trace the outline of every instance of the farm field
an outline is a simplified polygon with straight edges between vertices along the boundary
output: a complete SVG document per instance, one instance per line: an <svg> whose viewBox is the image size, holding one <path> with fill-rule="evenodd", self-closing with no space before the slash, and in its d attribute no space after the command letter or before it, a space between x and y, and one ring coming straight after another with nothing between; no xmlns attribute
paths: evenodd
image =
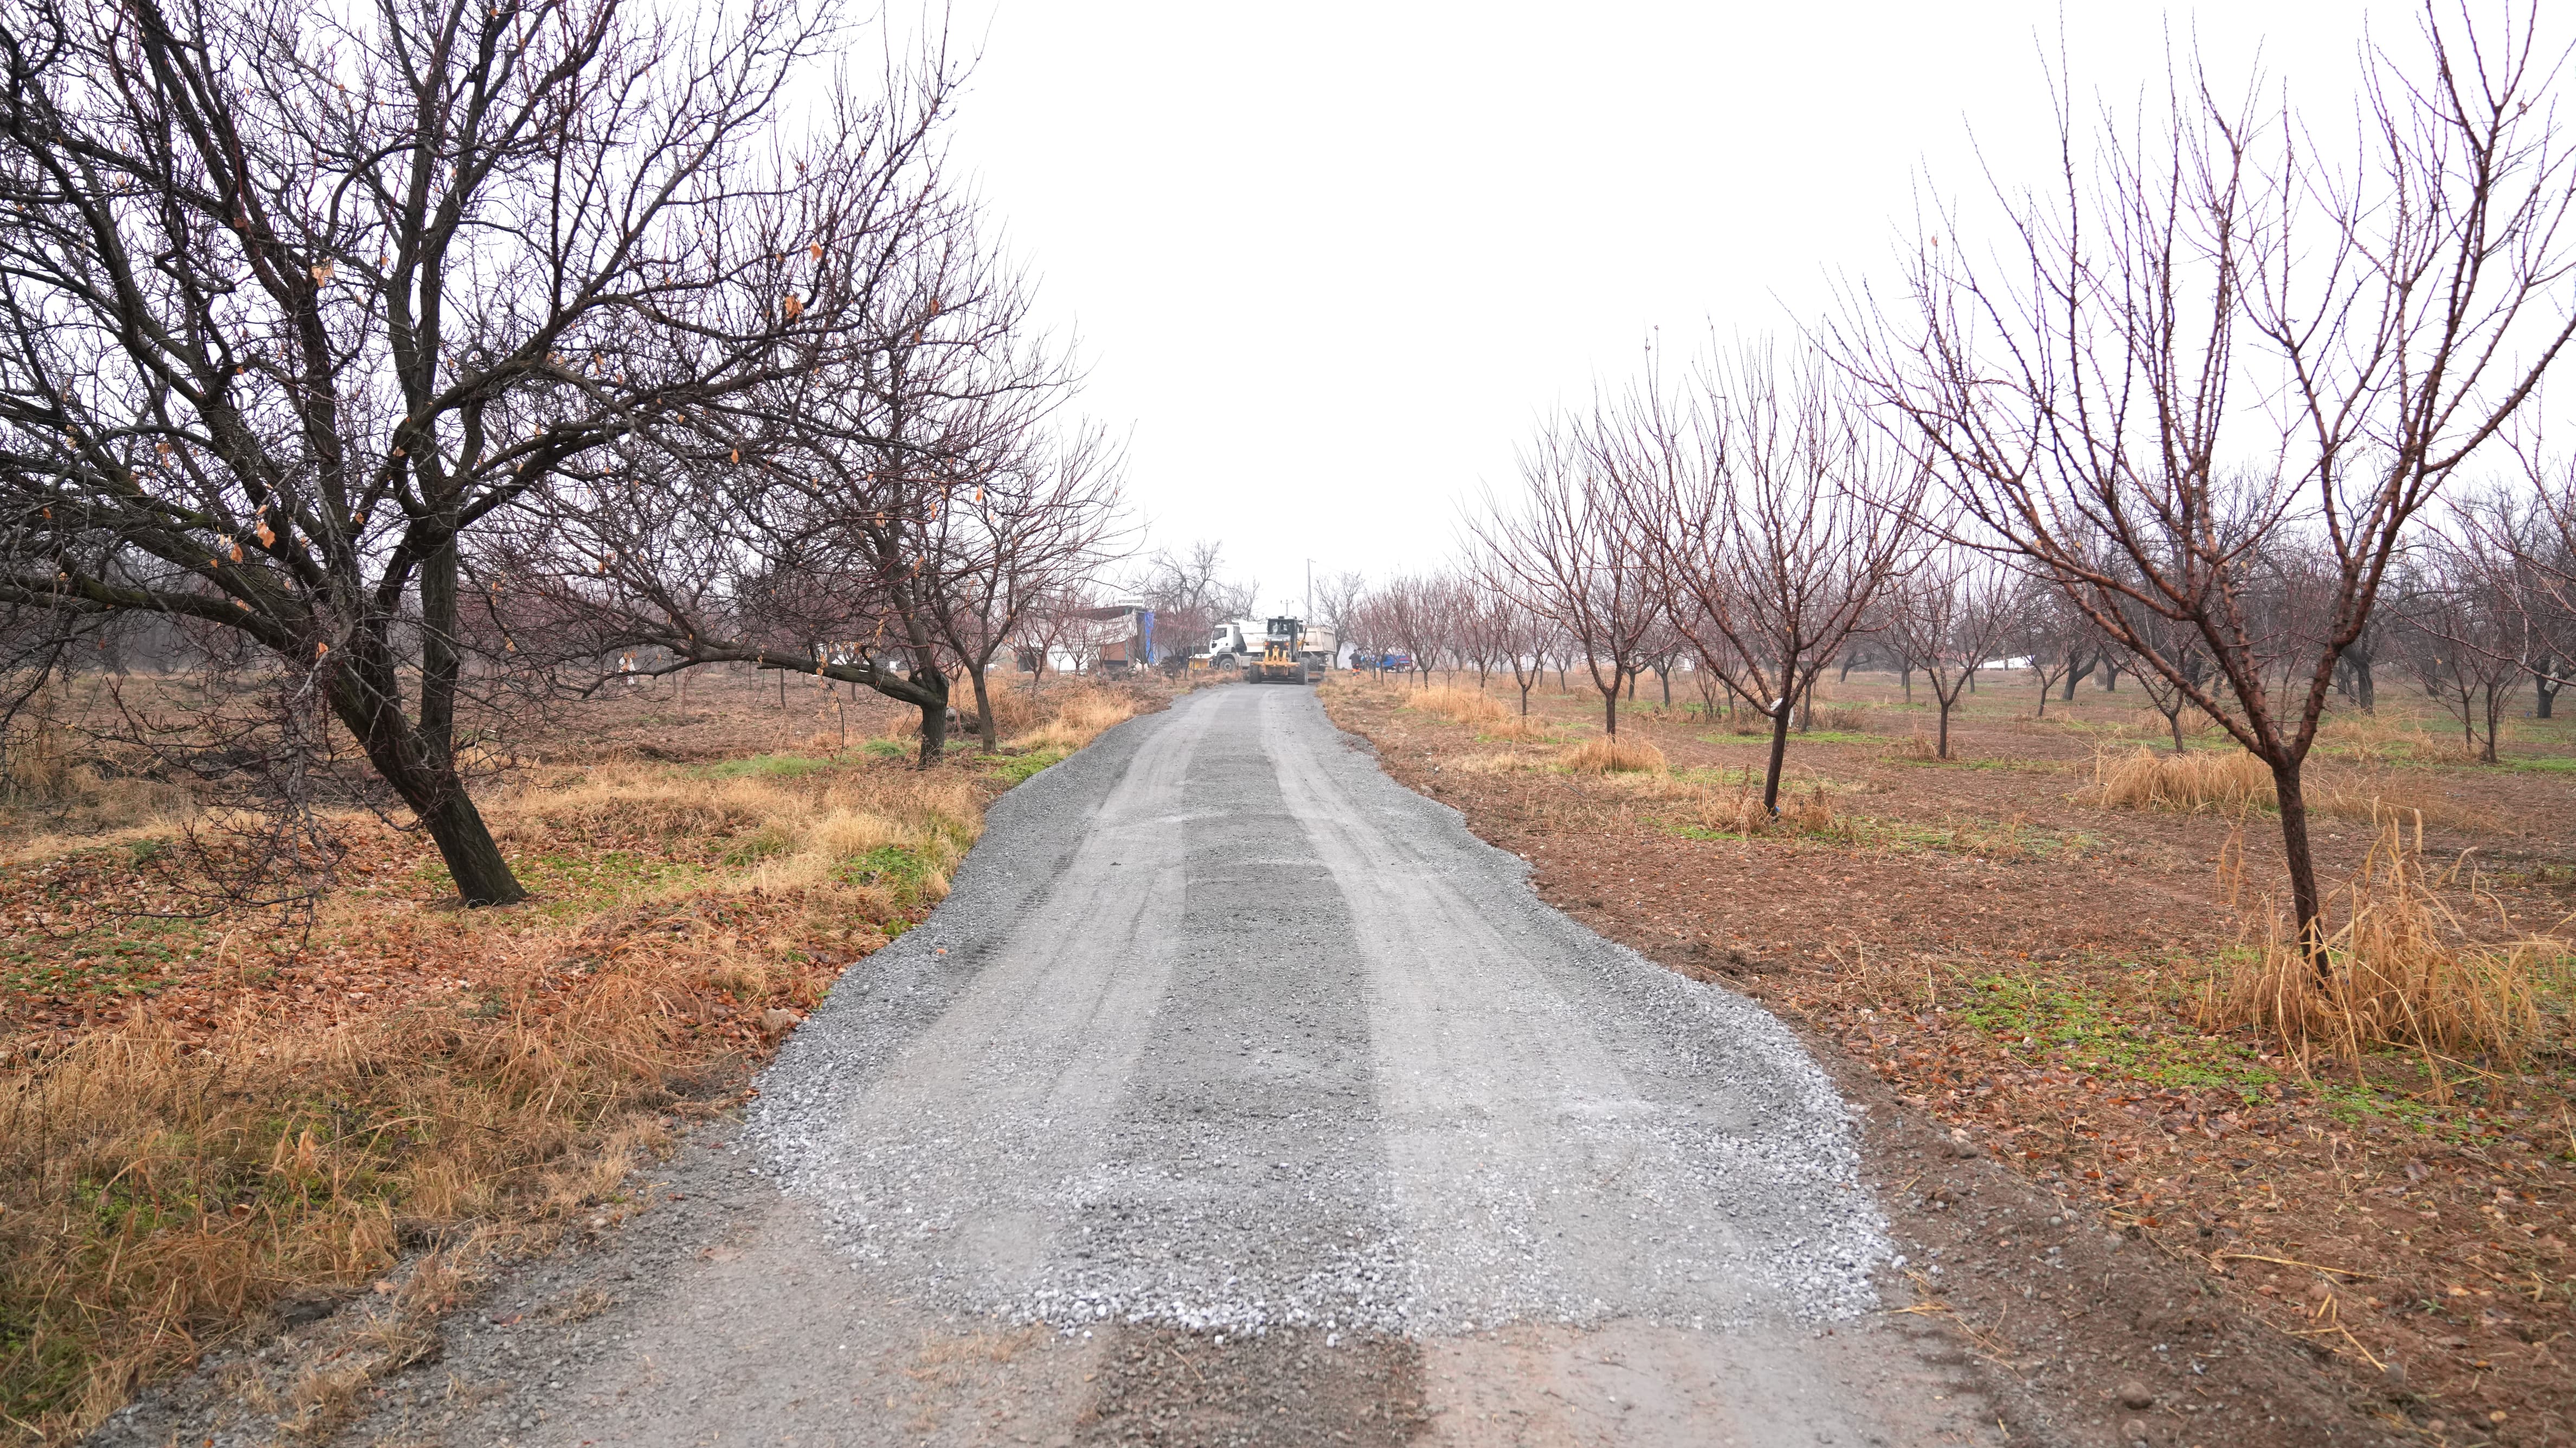
<svg viewBox="0 0 2576 1448"><path fill-rule="evenodd" d="M626 1180L686 1126L740 1102L751 1074L846 967L904 933L941 900L989 800L1152 699L1050 680L1033 701L1024 680L997 710L1012 739L1000 757L953 745L943 767L915 772L908 709L829 695L810 681L712 670L680 692L667 683L573 706L530 731L477 794L533 898L507 910L462 909L430 842L362 810L326 813L333 874L309 909L215 900L182 839L202 826L174 785L118 775L116 761L62 742L43 794L21 788L0 822L0 1406L0 1441L56 1442L97 1422L143 1383L219 1348L321 1315L353 1295L391 1294L396 1326L261 1404L282 1432L318 1434L351 1409L372 1382L431 1352L435 1326L498 1261L604 1231L641 1205ZM84 677L58 712L66 724L82 718Z"/></svg>
<svg viewBox="0 0 2576 1448"><path fill-rule="evenodd" d="M1883 673L1827 682L1813 730L1790 737L1783 828L1754 829L1768 732L1749 717L1708 716L1687 673L1668 708L1652 673L1622 705L1621 742L1653 745L1659 767L1601 773L1601 699L1578 674L1569 693L1548 676L1522 721L1510 677L1441 676L1435 692L1344 673L1323 686L1335 721L1369 739L1396 778L1460 810L1479 836L1528 859L1544 898L1680 973L1727 982L1801 1026L1856 1099L1934 1122L2020 1174L2041 1194L2184 1267L2211 1297L2266 1322L2335 1393L2425 1442L2576 1442L2576 1028L2568 953L2548 945L2516 955L2532 1019L2518 1049L2444 1051L2310 1040L2299 1053L2220 1010L2230 980L2255 957L2281 890L2277 821L2265 808L2111 808L2097 781L2141 750L2171 743L2130 682L2107 694L2090 681L2038 718L2029 674L1986 675L1952 721L1952 760L1930 759L1934 715ZM2397 859L2421 866L2419 905L2446 935L2489 942L2563 940L2576 930L2576 733L2565 721L2508 720L2498 766L2461 764L2457 733L2428 702L2383 685L2376 714L2332 713L2310 777L2321 872L2331 887ZM1921 1303L1988 1359L2010 1365L2039 1339L2112 1325L2146 1358L2206 1326L2111 1275L2052 1314L1998 1288L1960 1224L1945 1283L1920 1276ZM1936 1172L1885 1188L1889 1213L1923 1227L1953 1205ZM2189 743L2223 758L2226 737L2208 732Z"/></svg>

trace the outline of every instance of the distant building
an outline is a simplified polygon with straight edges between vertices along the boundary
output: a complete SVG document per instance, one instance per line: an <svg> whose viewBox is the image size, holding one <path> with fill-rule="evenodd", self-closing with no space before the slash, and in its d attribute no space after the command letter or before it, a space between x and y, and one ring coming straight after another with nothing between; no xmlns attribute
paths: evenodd
<svg viewBox="0 0 2576 1448"><path fill-rule="evenodd" d="M1100 672L1116 674L1153 666L1158 660L1155 637L1155 613L1150 609L1133 603L1074 610L1071 617L1081 622L1080 637L1073 647L1077 660Z"/></svg>

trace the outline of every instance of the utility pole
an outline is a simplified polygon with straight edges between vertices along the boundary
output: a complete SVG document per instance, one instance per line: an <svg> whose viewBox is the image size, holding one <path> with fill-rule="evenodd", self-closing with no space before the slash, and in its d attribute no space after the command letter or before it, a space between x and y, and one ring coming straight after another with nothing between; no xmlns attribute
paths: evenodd
<svg viewBox="0 0 2576 1448"><path fill-rule="evenodd" d="M1314 560L1305 559L1306 575L1305 600L1305 619L1310 626L1314 621L1312 598L1312 572Z"/></svg>

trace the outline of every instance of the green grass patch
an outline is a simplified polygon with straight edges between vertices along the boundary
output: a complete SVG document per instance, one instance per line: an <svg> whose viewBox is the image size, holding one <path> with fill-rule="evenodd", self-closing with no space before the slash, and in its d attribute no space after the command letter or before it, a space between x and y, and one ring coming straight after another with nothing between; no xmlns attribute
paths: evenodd
<svg viewBox="0 0 2576 1448"><path fill-rule="evenodd" d="M701 767L691 772L706 779L776 778L787 779L801 778L834 767L835 761L827 758L787 754L767 754L720 762ZM891 741L871 741L871 746ZM895 745L897 753L903 752L901 745Z"/></svg>
<svg viewBox="0 0 2576 1448"><path fill-rule="evenodd" d="M1789 736L1791 746L1808 743L1835 744L1865 744L1885 742L1889 736L1856 731L1816 730L1802 733L1793 730ZM1768 726L1746 732L1729 731L1694 735L1700 742L1716 745L1758 744L1767 746L1771 736Z"/></svg>
<svg viewBox="0 0 2576 1448"><path fill-rule="evenodd" d="M2522 757L2506 756L2503 761L2505 767L2518 772L2533 772L2557 774L2576 774L2576 757L2551 756L2543 757Z"/></svg>
<svg viewBox="0 0 2576 1448"><path fill-rule="evenodd" d="M871 886L889 890L901 904L909 905L918 901L930 872L929 862L918 852L902 846L887 845L846 860L835 870L836 877L845 884ZM890 938L894 931L890 925L888 931Z"/></svg>
<svg viewBox="0 0 2576 1448"><path fill-rule="evenodd" d="M707 866L655 857L635 851L613 850L596 855L547 853L512 861L514 872L533 897L528 907L550 918L565 918L594 911L605 903L628 894L650 892L704 880L711 873ZM412 876L444 894L454 892L452 877L442 862L431 861L413 870Z"/></svg>
<svg viewBox="0 0 2576 1448"><path fill-rule="evenodd" d="M2394 1049L2373 1053L2374 1061L2402 1067L2403 1082L2356 1081L2343 1072L2305 1078L2265 1060L2261 1048L2248 1040L2207 1034L2179 1018L2179 993L2160 1003L2119 1001L2098 987L2079 982L1990 974L1973 978L1966 1002L1951 1009L1952 1019L1971 1025L2027 1061L2168 1090L2224 1093L2250 1105L2286 1090L2313 1094L2329 1115L2351 1127L2378 1124L2455 1141L2481 1135L2482 1127L2471 1115L2479 1092L2476 1072L2462 1072L2450 1082L2458 1101L2446 1107L2424 1101L2417 1061Z"/></svg>
<svg viewBox="0 0 2576 1448"><path fill-rule="evenodd" d="M723 857L723 863L729 866L741 867L788 852L795 843L793 834L782 826L773 823L764 825L738 841Z"/></svg>
<svg viewBox="0 0 2576 1448"><path fill-rule="evenodd" d="M1902 850L1920 849L1979 855L2031 855L2045 857L2078 853L2099 846L2099 838L2087 832L2046 832L2015 824L1991 824L1979 821L1943 828L1871 818L1855 822L1860 843Z"/></svg>
<svg viewBox="0 0 2576 1448"><path fill-rule="evenodd" d="M1009 785L1017 785L1066 757L1065 750L1049 748L997 759L990 772Z"/></svg>
<svg viewBox="0 0 2576 1448"><path fill-rule="evenodd" d="M2170 1089L2229 1091L2248 1102L2262 1098L2262 1089L2282 1079L2253 1046L2159 1021L2140 1022L2106 994L2085 984L1990 974L1973 980L1968 1003L1951 1013L2017 1053L2097 1075L2116 1076Z"/></svg>

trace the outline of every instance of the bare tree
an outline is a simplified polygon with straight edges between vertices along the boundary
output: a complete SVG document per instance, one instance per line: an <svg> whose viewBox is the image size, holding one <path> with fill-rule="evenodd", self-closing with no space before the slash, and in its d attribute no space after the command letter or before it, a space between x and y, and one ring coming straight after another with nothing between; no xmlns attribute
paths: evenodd
<svg viewBox="0 0 2576 1448"><path fill-rule="evenodd" d="M1319 577L1315 587L1314 604L1319 616L1316 621L1329 631L1335 641L1337 654L1357 645L1357 617L1369 589L1364 575L1352 570ZM1337 656L1329 665L1338 668L1343 661Z"/></svg>
<svg viewBox="0 0 2576 1448"><path fill-rule="evenodd" d="M1671 599L1670 619L1706 669L1773 724L1763 804L1775 814L1793 706L1871 615L1881 590L1903 570L1915 537L1905 525L1920 492L1921 469L1870 425L1851 390L1817 358L1803 356L1785 364L1765 345L1745 347L1732 362L1712 357L1701 377L1694 424L1687 430L1650 422L1652 465L1639 469L1656 511L1655 557Z"/></svg>
<svg viewBox="0 0 2576 1448"><path fill-rule="evenodd" d="M1508 577L1512 595L1560 631L1559 660L1580 657L1603 701L1605 732L1616 738L1619 693L1665 606L1647 560L1644 527L1615 473L1627 450L1613 416L1597 407L1590 420L1562 417L1548 425L1518 459L1526 495L1515 509L1488 497L1484 514L1469 521L1468 531L1498 577Z"/></svg>
<svg viewBox="0 0 2576 1448"><path fill-rule="evenodd" d="M1215 626L1250 614L1257 594L1257 582L1232 580L1226 573L1220 541L1198 540L1181 553L1161 549L1147 562L1144 574L1133 591L1156 612L1158 627L1167 624L1175 636L1190 639L1190 652L1203 652Z"/></svg>
<svg viewBox="0 0 2576 1448"><path fill-rule="evenodd" d="M1530 691L1544 676L1553 636L1548 620L1513 592L1518 576L1479 548L1472 552L1466 583L1478 599L1492 637L1491 644L1500 660L1510 668L1520 697L1520 715L1528 717Z"/></svg>
<svg viewBox="0 0 2576 1448"><path fill-rule="evenodd" d="M2511 556L2490 547L2485 533L2473 526L2429 537L2414 553L2418 574L2394 606L2403 653L2426 691L2461 723L2465 751L2483 763L2497 763L2497 738L2504 708L2530 668L2528 612L2515 604Z"/></svg>
<svg viewBox="0 0 2576 1448"><path fill-rule="evenodd" d="M987 676L992 658L1042 602L1081 585L1112 560L1120 505L1120 460L1097 426L1034 438L1035 448L977 473L971 486L952 493L939 521L937 544L947 560L925 574L933 582L926 594L942 639L967 676L976 700L979 733L987 752L999 747Z"/></svg>
<svg viewBox="0 0 2576 1448"><path fill-rule="evenodd" d="M477 532L582 461L620 444L699 446L735 397L808 368L840 344L874 229L902 208L947 84L934 75L888 103L850 107L839 132L791 144L771 130L783 85L836 37L784 0L680 14L597 0L389 0L353 13L260 1L173 9L161 0L107 7L27 0L0 20L0 492L14 520L0 564L0 597L79 612L155 611L237 632L290 667L313 671L321 698L438 845L465 901L497 904L523 895L459 777L455 729L468 671L464 568Z"/></svg>
<svg viewBox="0 0 2576 1448"><path fill-rule="evenodd" d="M2534 717L2551 719L2557 694L2576 676L2576 470L2561 466L2554 477L2540 467L2530 470L2531 492L2518 498L2503 495L2462 505L2457 511L2461 528L2475 531L2483 548L2504 554L2501 579L2520 618L2525 664L2534 685Z"/></svg>
<svg viewBox="0 0 2576 1448"><path fill-rule="evenodd" d="M1373 609L1387 638L1404 649L1426 688L1440 654L1449 647L1457 629L1461 595L1453 580L1441 575L1403 575L1389 580L1373 592Z"/></svg>
<svg viewBox="0 0 2576 1448"><path fill-rule="evenodd" d="M1026 329L1026 291L979 237L975 209L933 186L879 232L838 345L746 392L702 425L715 437L697 448L624 449L593 472L558 478L494 557L514 593L541 598L553 621L544 639L565 665L630 647L660 650L666 672L725 662L858 684L918 709L922 766L942 758L951 706L951 671L978 671L1008 634L1009 616L1098 545L1115 499L1114 473L1093 441L1052 456L1036 438L1070 385L1065 364ZM1023 590L1012 570L1032 570L1036 584Z"/></svg>
<svg viewBox="0 0 2576 1448"><path fill-rule="evenodd" d="M2023 600L2019 579L1980 552L1955 544L1940 546L1918 562L1890 590L1887 630L1908 665L1922 672L1934 696L1938 716L1936 758L1949 759L1950 718L1969 682L2015 632Z"/></svg>
<svg viewBox="0 0 2576 1448"><path fill-rule="evenodd" d="M2230 107L2197 64L2175 76L2154 122L2127 131L2107 115L2088 145L2060 88L2061 171L2052 199L1996 193L2013 222L2011 253L1989 265L1972 259L1948 213L1918 249L1896 308L1856 294L1836 345L1960 506L2030 568L2051 578L2116 644L2185 693L2271 769L2298 928L2321 977L2328 971L2302 774L2341 655L2363 633L2406 530L2447 479L2508 424L2576 328L2558 302L2569 275L2565 228L2576 185L2546 94L2560 59L2537 48L2534 6L2487 35L2425 15L2430 69L2412 76L2376 46L2348 167L2289 111L2267 122L2252 102ZM2290 539L2319 559L2320 594L2286 608L2258 607L2254 594L2279 586L2256 563ZM2132 624L2138 608L2189 626L2208 658L2203 678Z"/></svg>

